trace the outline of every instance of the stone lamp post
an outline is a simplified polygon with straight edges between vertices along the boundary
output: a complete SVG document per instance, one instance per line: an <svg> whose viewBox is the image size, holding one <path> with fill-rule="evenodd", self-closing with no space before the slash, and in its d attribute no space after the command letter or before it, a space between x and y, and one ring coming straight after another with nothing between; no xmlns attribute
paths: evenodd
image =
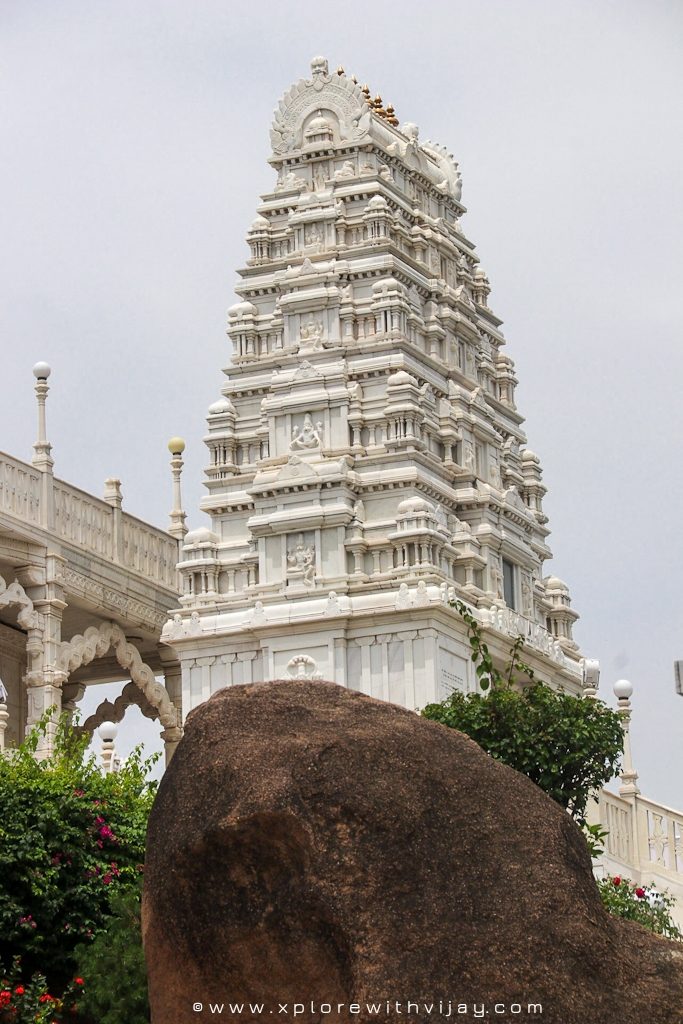
<svg viewBox="0 0 683 1024"><path fill-rule="evenodd" d="M118 728L116 724L112 722L103 722L98 729L99 736L102 741L102 746L101 757L104 773L107 774L113 770L114 750L114 742L118 732Z"/></svg>

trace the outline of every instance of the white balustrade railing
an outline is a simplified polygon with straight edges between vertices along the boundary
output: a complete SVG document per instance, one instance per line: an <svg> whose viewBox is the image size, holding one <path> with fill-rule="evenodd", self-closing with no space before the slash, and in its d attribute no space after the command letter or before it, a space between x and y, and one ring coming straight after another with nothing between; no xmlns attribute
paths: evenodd
<svg viewBox="0 0 683 1024"><path fill-rule="evenodd" d="M647 885L654 881L657 887L668 890L675 898L674 917L683 928L683 813L656 803L638 794L619 796L603 789L590 810L589 821L599 823L609 832L604 841L604 852L598 861L598 869L610 874L620 874L631 879L638 884Z"/></svg>
<svg viewBox="0 0 683 1024"><path fill-rule="evenodd" d="M105 502L97 499L61 481L55 480L53 489L54 497L54 530L58 537L82 549L111 559L115 556L113 539L112 507Z"/></svg>
<svg viewBox="0 0 683 1024"><path fill-rule="evenodd" d="M176 567L178 559L178 542L162 530L157 530L116 507L48 474L44 475L29 464L0 453L0 511L20 520L23 525L36 526L51 533L64 543L112 562L173 590L177 590Z"/></svg>
<svg viewBox="0 0 683 1024"><path fill-rule="evenodd" d="M0 511L16 517L27 523L39 523L40 519L41 484L41 474L30 465L0 452Z"/></svg>
<svg viewBox="0 0 683 1024"><path fill-rule="evenodd" d="M494 606L488 611L484 610L480 613L483 621L499 631L512 637L522 636L528 646L545 654L558 664L578 675L582 674L580 665L567 658L559 641L542 625L507 607L498 607Z"/></svg>

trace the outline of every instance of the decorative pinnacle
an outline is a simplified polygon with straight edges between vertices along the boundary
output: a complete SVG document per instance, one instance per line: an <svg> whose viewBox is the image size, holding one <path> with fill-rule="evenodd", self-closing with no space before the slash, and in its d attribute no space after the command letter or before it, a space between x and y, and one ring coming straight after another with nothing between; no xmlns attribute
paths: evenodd
<svg viewBox="0 0 683 1024"><path fill-rule="evenodd" d="M181 543L187 533L186 514L182 506L181 483L181 475L183 467L182 453L185 449L185 441L179 437L172 437L168 443L168 449L172 456L171 465L173 484L173 508L170 514L170 524L168 532Z"/></svg>
<svg viewBox="0 0 683 1024"><path fill-rule="evenodd" d="M48 379L51 373L51 367L45 362L37 362L33 368L33 374L36 379L34 387L38 405L38 434L37 439L33 446L34 454L31 463L44 472L52 472L53 460L51 456L51 446L47 438L46 421L46 401L49 390Z"/></svg>

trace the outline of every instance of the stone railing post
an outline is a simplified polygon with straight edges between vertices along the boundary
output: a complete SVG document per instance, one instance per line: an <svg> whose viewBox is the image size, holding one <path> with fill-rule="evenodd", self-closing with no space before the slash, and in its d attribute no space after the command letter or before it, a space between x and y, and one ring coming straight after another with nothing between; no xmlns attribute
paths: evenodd
<svg viewBox="0 0 683 1024"><path fill-rule="evenodd" d="M103 499L112 507L112 555L115 561L122 564L124 555L124 544L122 514L122 502L121 481L116 478L106 478L105 483L105 488Z"/></svg>

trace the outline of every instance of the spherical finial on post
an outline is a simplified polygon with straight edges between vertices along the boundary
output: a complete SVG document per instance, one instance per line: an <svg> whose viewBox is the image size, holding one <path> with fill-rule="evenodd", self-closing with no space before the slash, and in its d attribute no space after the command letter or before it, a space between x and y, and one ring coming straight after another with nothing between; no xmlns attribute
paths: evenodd
<svg viewBox="0 0 683 1024"><path fill-rule="evenodd" d="M178 437L172 437L168 443L168 449L171 454L171 465L173 481L173 508L170 514L170 520L169 533L182 543L187 531L187 527L185 523L186 515L182 507L181 482L181 476L183 465L182 454L186 447L184 439Z"/></svg>
<svg viewBox="0 0 683 1024"><path fill-rule="evenodd" d="M633 693L633 686L627 679L621 679L614 683L613 691L619 702L626 701L630 703L630 698Z"/></svg>
<svg viewBox="0 0 683 1024"><path fill-rule="evenodd" d="M101 756L104 773L107 774L112 771L114 754L114 742L118 733L118 728L116 724L112 722L103 722L98 729L99 736L102 741L102 747Z"/></svg>
<svg viewBox="0 0 683 1024"><path fill-rule="evenodd" d="M46 401L49 388L47 381L51 373L51 367L45 362L36 362L33 368L33 373L36 379L34 387L38 404L38 434L37 439L33 446L34 450L34 455L31 463L43 472L51 472L53 464L51 456L51 446L47 439L46 422Z"/></svg>

